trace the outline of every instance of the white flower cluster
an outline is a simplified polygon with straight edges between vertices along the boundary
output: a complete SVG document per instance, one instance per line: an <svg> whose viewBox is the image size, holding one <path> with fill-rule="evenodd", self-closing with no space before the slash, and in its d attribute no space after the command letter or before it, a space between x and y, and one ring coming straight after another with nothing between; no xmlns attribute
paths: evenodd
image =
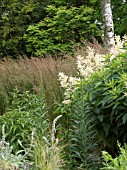
<svg viewBox="0 0 127 170"><path fill-rule="evenodd" d="M59 79L61 87L65 89L64 95L64 99L66 99L62 102L65 104L69 104L71 102L70 98L72 93L76 90L76 86L80 80L80 78L72 77L70 77L61 72L60 72L58 76L59 76Z"/></svg>
<svg viewBox="0 0 127 170"><path fill-rule="evenodd" d="M86 50L87 55L85 57L80 55L78 56L77 57L77 68L79 72L80 75L86 78L88 78L92 73L100 68L102 68L104 64L102 61L104 61L104 57L100 54L94 52L96 51L92 48L88 47Z"/></svg>
<svg viewBox="0 0 127 170"><path fill-rule="evenodd" d="M115 34L114 39L114 43L115 43L113 48L111 49L110 54L111 52L111 56L110 60L111 60L117 56L121 53L125 52L127 50L123 49L123 47L125 42L127 42L127 36L125 35L122 40L121 40L120 36L116 36Z"/></svg>
<svg viewBox="0 0 127 170"><path fill-rule="evenodd" d="M83 56L79 55L78 57L77 55L77 68L79 72L80 76L81 78L81 76L85 78L89 78L93 72L94 72L99 69L103 68L104 64L105 64L105 60L104 56L95 52L94 48L88 47L86 50L86 54L88 55ZM69 104L71 101L71 96L74 91L75 91L77 83L80 81L80 78L70 77L61 72L59 74L59 79L61 87L63 87L65 89L64 98L65 96L63 103L65 104ZM127 36L124 36L122 41L120 38L120 36L115 36L114 38L114 42L115 42L114 46L111 50L110 52L111 56L110 60L111 60L117 56L119 54L125 52L125 49L123 49L123 44L127 42Z"/></svg>

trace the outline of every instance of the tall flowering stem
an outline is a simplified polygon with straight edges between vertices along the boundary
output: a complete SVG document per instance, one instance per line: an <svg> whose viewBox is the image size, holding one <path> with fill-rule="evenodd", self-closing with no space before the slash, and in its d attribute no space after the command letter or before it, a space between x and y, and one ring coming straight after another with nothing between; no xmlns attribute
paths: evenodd
<svg viewBox="0 0 127 170"><path fill-rule="evenodd" d="M53 122L52 129L52 137L51 140L53 145L55 143L55 139L57 143L57 139L55 138L56 130L56 123L58 120L59 119L63 116L61 115L60 115L56 117Z"/></svg>
<svg viewBox="0 0 127 170"><path fill-rule="evenodd" d="M59 76L59 79L61 87L65 89L64 95L64 99L63 104L69 104L71 102L70 97L71 99L71 94L74 93L75 89L76 91L76 86L80 80L80 78L72 77L73 76L70 77L61 72L60 72L58 76Z"/></svg>

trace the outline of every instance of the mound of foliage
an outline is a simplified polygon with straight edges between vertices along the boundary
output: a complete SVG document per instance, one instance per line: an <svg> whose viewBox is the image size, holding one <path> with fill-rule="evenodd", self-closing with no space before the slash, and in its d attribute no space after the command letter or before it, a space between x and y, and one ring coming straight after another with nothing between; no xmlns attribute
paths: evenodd
<svg viewBox="0 0 127 170"><path fill-rule="evenodd" d="M122 145L127 142L127 132L126 128L127 124L127 65L126 67L127 59L127 52L120 54L113 58L109 55L106 56L105 62L104 66L93 73L88 78L83 78L75 85L75 89L69 97L68 103L64 103L60 108L63 114L63 118L67 121L63 124L66 126L66 139L68 144L67 149L67 154L65 159L67 159L70 169L83 168L89 169L93 167L95 169L100 165L99 152L103 150L109 151L112 156L116 156L118 153L119 147L118 149L117 140Z"/></svg>
<svg viewBox="0 0 127 170"><path fill-rule="evenodd" d="M34 94L32 94L28 91L22 93L17 89L13 92L12 97L12 101L9 110L2 116L0 116L0 124L1 128L5 124L6 134L6 140L10 142L13 147L13 151L16 152L21 148L20 143L19 145L18 140L26 147L27 147L30 145L31 141L31 135L33 131L37 131L35 132L40 135L44 135L46 130L48 126L46 120L47 114L46 116L47 110L46 112L45 102L44 98L42 98ZM1 129L0 128L0 133L1 131Z"/></svg>
<svg viewBox="0 0 127 170"><path fill-rule="evenodd" d="M81 43L82 39L82 38L86 40L91 40L93 35L94 36L98 37L100 36L100 32L95 23L94 24L94 19L93 14L94 16L94 11L92 8L84 6L67 8L69 7L65 6L56 7L55 5L51 5L46 8L47 13L48 13L47 17L44 18L44 20L39 22L38 24L29 26L24 37L24 38L26 42L27 51L35 55L35 56L39 56L50 53L51 54L68 52L72 52L73 46L74 44Z"/></svg>
<svg viewBox="0 0 127 170"><path fill-rule="evenodd" d="M87 102L87 107L85 108L85 112L92 114L96 117L96 127L101 137L100 139L103 141L104 147L108 147L110 149L115 153L116 151L116 145L117 139L121 143L127 142L126 126L127 124L127 115L126 111L127 105L127 69L126 65L127 59L127 53L123 53L118 56L111 61L107 59L107 63L104 69L97 72L91 76L87 83L85 81L83 87L85 92L85 96L87 96L85 101L85 105Z"/></svg>
<svg viewBox="0 0 127 170"><path fill-rule="evenodd" d="M113 170L123 170L127 169L127 162L126 164L127 156L127 146L125 143L123 147L120 147L120 149L119 156L118 156L115 158L112 157L108 152L104 151L102 153L103 158L104 162L103 160L103 165L104 167L100 169L103 170L107 170L107 169L111 170L115 169Z"/></svg>
<svg viewBox="0 0 127 170"><path fill-rule="evenodd" d="M101 148L105 149L110 150L113 155L117 154L117 140L122 144L124 144L127 140L126 126L127 124L127 90L127 65L126 67L127 59L127 54L126 52L119 55L115 58L110 61L110 56L107 56L107 60L106 61L105 66L103 69L99 70L93 74L91 76L88 80L84 79L82 79L81 84L80 84L73 97L75 102L80 102L76 100L76 99L81 100L83 100L84 110L83 109L84 114L91 115L95 118L94 124L98 132L100 143ZM80 104L76 109L80 116ZM76 98L75 100L75 95L76 93ZM78 92L83 92L81 93Z"/></svg>

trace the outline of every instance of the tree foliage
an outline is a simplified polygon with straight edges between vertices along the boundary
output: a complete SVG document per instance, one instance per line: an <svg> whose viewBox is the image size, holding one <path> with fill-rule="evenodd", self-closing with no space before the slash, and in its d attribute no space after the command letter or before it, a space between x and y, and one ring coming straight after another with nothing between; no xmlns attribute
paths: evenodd
<svg viewBox="0 0 127 170"><path fill-rule="evenodd" d="M37 22L40 20L40 16L42 19L45 15L44 14L45 0L43 3L40 9L40 2L35 0L36 1L30 0L26 0L28 1L23 0L19 1L18 0L14 0L6 1L8 0L4 0L0 2L1 11L0 12L0 21L1 25L0 34L0 43L1 49L0 54L1 56L5 56L9 55L13 56L25 53L26 52L25 47L24 41L23 40L23 36L25 32L25 31L29 25Z"/></svg>
<svg viewBox="0 0 127 170"><path fill-rule="evenodd" d="M81 5L88 6L94 6L96 0L90 0L92 1L84 0L86 1L78 0L80 1L72 0L61 0L63 1L55 0L43 0L45 1L37 0L26 0L28 1L23 0L19 1L18 0L14 0L6 1L8 0L4 0L0 2L1 11L0 12L0 20L1 24L0 33L1 37L0 38L0 44L1 48L0 49L0 53L1 57L8 56L14 56L12 57L18 56L24 54L28 54L26 51L26 44L22 36L26 33L26 29L31 25L39 24L41 20L42 21L45 22L49 22L51 21L46 21L47 19L47 13L50 13L45 9L51 9L47 6L53 4L56 8L64 8L65 11L67 8L66 14L68 13L68 9L72 7L72 8L80 7ZM85 28L84 24L80 25L80 26L82 30ZM69 35L70 31L67 37L71 37L72 34ZM91 16L92 18L96 16L94 11L94 16ZM76 13L76 8L75 11L73 10L74 13ZM56 27L55 26L54 30L58 28ZM90 14L93 15L93 13ZM81 21L82 20L78 21L81 22ZM93 22L94 24L94 19ZM62 25L63 27L63 22ZM67 48L66 46L65 49Z"/></svg>
<svg viewBox="0 0 127 170"><path fill-rule="evenodd" d="M51 34L57 33L57 25L61 23L61 27L65 28L65 33L60 30L58 35L62 40L63 35L69 30L68 35L71 42L68 42L68 37L65 44L65 45L60 51L70 51L69 47L74 39L74 43L79 41L81 37L89 40L91 34L89 29L93 30L93 26L95 22L99 29L102 30L102 25L98 25L103 22L102 19L100 9L100 0L54 0L23 0L20 1L16 0L2 0L0 3L0 26L1 24L0 31L0 57L11 56L15 57L23 54L27 55L33 53L33 51L29 53L26 50L26 42L23 38L24 34L26 34L26 30L31 28L30 25L40 28L40 24L43 23L49 31L52 30L50 33L46 34L46 40L47 38L46 44L51 43L51 45L55 43L55 47L57 43L57 47L58 45L57 50L50 46L51 49L46 49L45 45L42 50L49 51L53 51L53 52L58 50L60 44L55 39L53 34L51 37ZM115 29L115 33L121 36L125 35L127 30L126 23L126 16L127 2L123 2L123 0L112 0L113 17ZM86 23L86 20L83 20L84 14L82 5L84 7L84 11L89 8L95 12L88 12L88 17L90 17L87 21L91 23ZM79 20L73 21L76 15L80 15ZM93 31L91 31L93 36L95 35L98 40L97 33L93 34ZM70 17L73 26L70 25L69 17ZM64 15L65 12L65 16L62 16L60 23L60 15ZM56 25L55 23L58 16L58 22ZM50 9L54 6L54 12ZM65 24L61 22L65 19ZM69 25L71 30L66 26ZM73 31L75 35L71 35ZM46 23L50 24L47 27ZM51 26L52 22L55 24ZM45 26L43 26L44 31L45 30ZM51 38L53 42L49 41ZM28 43L27 46L28 51L30 51L28 48ZM87 34L87 28L88 30L88 37ZM66 38L64 37L63 43ZM63 14L59 14L62 12L63 10ZM33 47L33 41L31 45ZM67 15L69 15L68 18L67 20ZM57 13L55 7L58 11ZM55 15L53 18L53 13ZM75 23L75 28L73 28ZM84 31L86 33L83 33L83 29ZM34 35L33 39L36 36ZM92 23L92 27L90 26ZM81 32L79 36L80 30ZM41 28L42 31L42 25ZM27 33L28 35L28 30Z"/></svg>
<svg viewBox="0 0 127 170"><path fill-rule="evenodd" d="M55 54L56 52L59 53L68 52L72 51L73 47L73 45L82 41L82 39L85 39L90 41L93 37L97 37L101 34L94 22L94 11L92 8L83 6L67 8L67 6L63 6L57 7L53 5L51 5L46 8L47 13L48 13L47 17L44 18L44 20L39 22L38 24L29 26L25 35L24 34L24 38L26 42L28 51L36 56L40 56L44 54L51 53Z"/></svg>
<svg viewBox="0 0 127 170"><path fill-rule="evenodd" d="M115 31L116 34L122 36L126 34L127 32L127 1L120 0L114 1L116 0L112 0L113 12L114 25Z"/></svg>

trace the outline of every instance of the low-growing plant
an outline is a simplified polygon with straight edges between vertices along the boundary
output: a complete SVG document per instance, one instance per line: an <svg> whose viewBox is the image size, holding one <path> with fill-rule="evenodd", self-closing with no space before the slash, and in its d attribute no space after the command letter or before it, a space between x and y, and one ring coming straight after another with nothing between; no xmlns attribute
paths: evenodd
<svg viewBox="0 0 127 170"><path fill-rule="evenodd" d="M9 142L6 142L5 137L5 125L3 125L2 128L2 138L0 142L0 170L18 170L20 167L20 170L25 170L23 169L29 170L29 165L31 164L27 161L29 160L26 160L26 153L24 153L24 155L21 155L20 152L22 151L20 151L15 154L11 153L13 152L13 146L11 146Z"/></svg>
<svg viewBox="0 0 127 170"><path fill-rule="evenodd" d="M104 151L102 152L103 164L103 168L100 169L103 170L108 170L106 169L111 170L126 170L127 168L127 146L125 143L124 146L120 147L119 146L120 151L118 156L115 158L112 157L108 152Z"/></svg>
<svg viewBox="0 0 127 170"><path fill-rule="evenodd" d="M26 148L29 145L30 141L30 136L34 128L38 134L43 135L45 134L45 131L48 127L47 117L47 113L45 105L45 101L44 98L40 98L40 97L34 94L29 93L28 91L21 93L20 92L18 89L16 89L12 96L12 100L11 105L8 111L4 115L0 117L0 122L1 128L4 123L6 126L6 137L9 142L10 140L11 145L13 145L13 151L15 152L19 150L21 148L18 142L17 142L19 139Z"/></svg>
<svg viewBox="0 0 127 170"><path fill-rule="evenodd" d="M38 134L37 131L33 130L32 133L31 138L31 142L30 144L26 149L18 138L17 139L21 147L21 150L18 150L14 155L13 150L13 146L11 146L9 142L6 142L5 137L5 125L2 126L2 138L0 142L0 169L3 170L29 170L29 169L34 170L60 170L64 165L61 152L62 152L62 146L59 145L59 140L56 135L56 124L58 120L59 119L63 116L61 114L54 119L51 132L48 131L49 129L47 131L47 133L43 134ZM45 127L40 127L43 128Z"/></svg>
<svg viewBox="0 0 127 170"><path fill-rule="evenodd" d="M63 166L64 165L63 162L62 155L61 153L63 148L62 147L59 143L59 139L56 136L56 124L58 120L59 119L63 116L61 114L54 119L52 126L52 130L45 135L47 136L43 136L39 137L35 135L35 138L33 144L33 152L32 150L34 160L35 162L35 169L38 170L60 170Z"/></svg>

